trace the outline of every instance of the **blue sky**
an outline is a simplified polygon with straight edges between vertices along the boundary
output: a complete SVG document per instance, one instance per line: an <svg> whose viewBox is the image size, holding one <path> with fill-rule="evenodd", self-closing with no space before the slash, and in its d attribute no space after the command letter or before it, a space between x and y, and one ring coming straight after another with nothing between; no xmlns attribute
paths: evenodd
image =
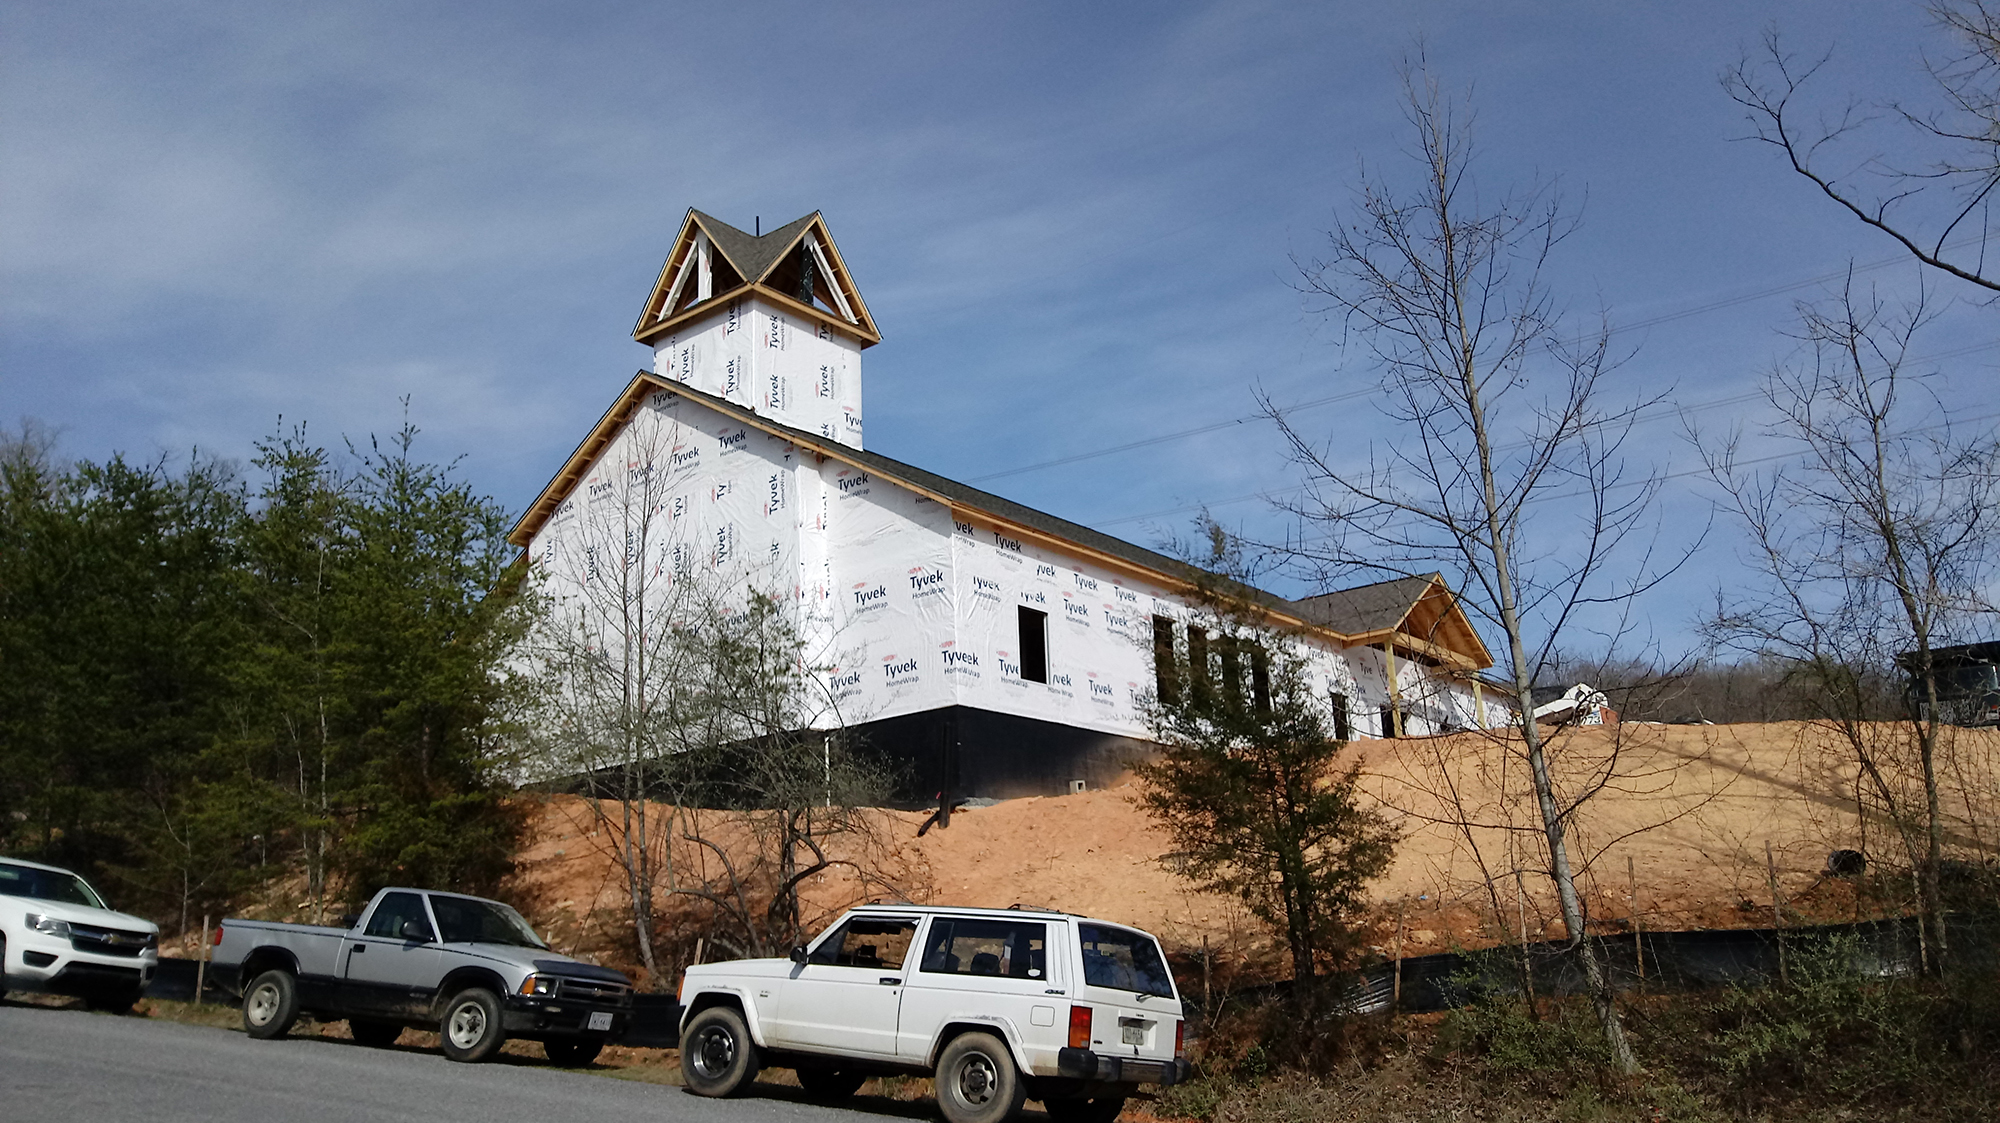
<svg viewBox="0 0 2000 1123"><path fill-rule="evenodd" d="M1756 295L1894 255L1893 246L1842 217L1753 143L1716 77L1771 22L1809 47L1836 46L1827 91L1921 95L1922 12L1906 3L900 4L162 4L17 1L0 10L0 414L56 426L65 456L244 455L284 417L331 441L395 429L405 394L425 444L514 511L526 505L648 353L628 333L687 206L747 227L821 209L885 337L864 359L868 447L1143 543L1183 528L1196 504L1255 534L1279 525L1262 495L1298 483L1268 427L1255 422L1035 472L1010 469L1254 413L1253 387L1294 402L1370 386L1377 375L1291 287L1343 206L1362 160L1394 176L1403 145L1395 65L1420 35L1441 78L1474 91L1487 185L1558 176L1586 216L1554 278L1571 308L1634 327L1620 387L1694 406L1743 393L1785 351L1789 301L1814 289ZM1649 626L1672 648L1734 570L1736 545L1723 533L1645 608ZM1358 458L1387 428L1362 401L1300 415ZM1943 361L1947 401L1991 404L1996 349ZM1927 340L1937 354L1993 341L1989 311L1961 308ZM1683 481L1662 506L1664 540L1684 540L1703 520L1706 499ZM1645 429L1634 455L1670 471L1691 464L1673 420ZM1900 263L1865 275L1904 292L1916 273ZM1706 416L1755 423L1742 404Z"/></svg>

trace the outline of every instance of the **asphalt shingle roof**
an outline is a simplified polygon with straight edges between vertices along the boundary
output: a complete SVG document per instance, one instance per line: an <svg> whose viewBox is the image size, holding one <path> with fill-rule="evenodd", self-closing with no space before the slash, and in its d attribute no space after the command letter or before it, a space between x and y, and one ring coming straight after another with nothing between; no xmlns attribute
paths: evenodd
<svg viewBox="0 0 2000 1123"><path fill-rule="evenodd" d="M761 236L743 231L697 209L691 211L709 235L711 242L747 282L757 283L769 272L783 253L811 222L817 213L809 214Z"/></svg>

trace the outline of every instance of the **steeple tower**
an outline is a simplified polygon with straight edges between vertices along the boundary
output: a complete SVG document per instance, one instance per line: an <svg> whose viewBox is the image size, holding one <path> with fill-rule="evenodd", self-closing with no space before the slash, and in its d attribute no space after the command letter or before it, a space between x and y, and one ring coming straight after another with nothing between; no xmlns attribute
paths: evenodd
<svg viewBox="0 0 2000 1123"><path fill-rule="evenodd" d="M858 448L862 447L860 351L881 338L818 211L764 235L746 233L698 210L690 209L632 336L655 350L655 373L744 406L765 417Z"/></svg>

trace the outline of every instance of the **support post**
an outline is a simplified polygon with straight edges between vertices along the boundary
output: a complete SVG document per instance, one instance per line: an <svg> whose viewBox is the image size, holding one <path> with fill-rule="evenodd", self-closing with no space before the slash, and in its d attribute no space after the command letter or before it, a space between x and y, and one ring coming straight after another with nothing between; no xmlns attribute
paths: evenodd
<svg viewBox="0 0 2000 1123"><path fill-rule="evenodd" d="M1628 880L1630 888L1631 908L1631 920L1634 938L1635 958L1638 979L1643 981L1645 977L1645 966L1641 927L1641 913L1637 889L1634 857L1628 855Z"/></svg>
<svg viewBox="0 0 2000 1123"><path fill-rule="evenodd" d="M1767 877L1772 899L1772 911L1776 933L1779 973L1781 983L1787 983L1788 979L1785 949L1783 913L1772 845L1768 839L1765 844L1767 860Z"/></svg>
<svg viewBox="0 0 2000 1123"><path fill-rule="evenodd" d="M199 940L199 951L196 981L193 1000L196 1005L202 1004L205 985L205 969L210 955L209 932L209 914L204 914Z"/></svg>
<svg viewBox="0 0 2000 1123"><path fill-rule="evenodd" d="M1407 895L1399 899L1398 919L1393 943L1394 965L1391 1012L1400 1010L1400 998L1403 954L1401 946L1402 942L1407 904Z"/></svg>
<svg viewBox="0 0 2000 1123"><path fill-rule="evenodd" d="M1479 729L1484 730L1488 728L1483 704L1483 694L1482 683L1475 675L1472 680L1475 724Z"/></svg>

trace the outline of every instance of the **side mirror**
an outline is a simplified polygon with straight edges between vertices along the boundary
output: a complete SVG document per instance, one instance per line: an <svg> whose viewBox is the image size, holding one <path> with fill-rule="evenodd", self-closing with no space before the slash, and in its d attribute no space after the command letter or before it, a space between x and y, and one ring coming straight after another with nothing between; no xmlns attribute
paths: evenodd
<svg viewBox="0 0 2000 1123"><path fill-rule="evenodd" d="M404 922L400 934L406 940L421 942L428 942L433 939L433 935L428 924L420 919L412 918Z"/></svg>
<svg viewBox="0 0 2000 1123"><path fill-rule="evenodd" d="M790 958L792 962L803 965L807 962L808 958L807 949L803 946L795 946L790 953Z"/></svg>

